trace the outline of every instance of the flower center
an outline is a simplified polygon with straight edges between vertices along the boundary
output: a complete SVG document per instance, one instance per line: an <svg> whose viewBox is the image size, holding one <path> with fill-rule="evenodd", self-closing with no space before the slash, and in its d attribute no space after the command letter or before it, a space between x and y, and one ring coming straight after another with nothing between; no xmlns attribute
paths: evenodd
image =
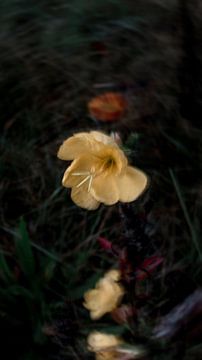
<svg viewBox="0 0 202 360"><path fill-rule="evenodd" d="M107 171L108 172L112 170L116 166L116 162L114 158L111 156L104 158L101 163L100 169L98 170L98 174L100 174Z"/></svg>
<svg viewBox="0 0 202 360"><path fill-rule="evenodd" d="M93 178L102 174L107 171L107 172L113 168L115 164L115 161L113 157L109 157L105 159L104 159L101 164L97 169L97 170L93 167L90 171L78 172L72 173L72 177L73 176L85 177L75 186L78 188L88 182L88 192L90 191L92 184Z"/></svg>
<svg viewBox="0 0 202 360"><path fill-rule="evenodd" d="M87 165L85 171L79 171L78 167L78 172L76 171L70 174L73 176L78 176L78 181L76 187L78 188L84 185L85 187L87 184L87 191L90 192L92 184L94 178L102 175L103 177L108 176L117 176L122 170L126 166L126 162L125 158L119 150L112 148L108 148L110 149L105 149L101 151L95 155L93 163L89 164L89 170Z"/></svg>
<svg viewBox="0 0 202 360"><path fill-rule="evenodd" d="M108 169L112 167L114 164L115 166L115 161L113 157L110 157L106 160L105 165L106 169Z"/></svg>

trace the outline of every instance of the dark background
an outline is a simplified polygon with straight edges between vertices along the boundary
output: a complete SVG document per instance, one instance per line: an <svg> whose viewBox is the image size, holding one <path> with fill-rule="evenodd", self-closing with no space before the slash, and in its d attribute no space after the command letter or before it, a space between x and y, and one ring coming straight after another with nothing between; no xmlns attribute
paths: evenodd
<svg viewBox="0 0 202 360"><path fill-rule="evenodd" d="M200 217L202 189L200 180L201 160L202 76L201 72L202 58L202 5L200 0L170 0L102 1L66 0L48 1L2 0L0 4L0 109L1 147L0 170L1 174L0 191L1 204L0 213L0 324L2 351L5 347L5 359L15 353L15 359L74 359L91 357L86 348L85 339L88 333L95 328L124 332L123 326L115 326L111 319L106 317L96 324L90 320L88 313L82 306L83 293L94 285L96 281L106 270L117 265L117 261L100 248L97 239L102 234L115 244L120 242L122 227L119 217L119 204L112 207L101 206L96 212L89 212L76 207L71 201L68 190L61 187L61 178L67 165L55 157L62 141L75 132L97 129L105 132L118 131L128 152L131 164L139 167L150 176L150 188L137 203L131 205L135 216L144 213L146 231L153 249L164 258L164 264L144 287L149 288L150 297L139 310L140 323L135 330L144 341L150 339L153 328L163 316L201 285L201 262ZM87 103L95 96L108 91L118 91L128 98L127 112L119 121L112 123L102 123L89 116ZM188 324L188 330L170 343L166 343L166 351L154 350L151 354L150 359L180 359L181 341L186 338L181 355L183 359L199 359L202 350L198 341L201 334L200 326L196 335L190 335L195 325ZM145 247L145 257L149 256L149 247Z"/></svg>

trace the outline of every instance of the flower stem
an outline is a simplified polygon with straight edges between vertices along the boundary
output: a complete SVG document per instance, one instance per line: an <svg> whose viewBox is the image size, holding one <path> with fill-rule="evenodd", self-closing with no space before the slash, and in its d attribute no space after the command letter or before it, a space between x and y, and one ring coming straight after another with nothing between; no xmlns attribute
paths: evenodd
<svg viewBox="0 0 202 360"><path fill-rule="evenodd" d="M185 219L189 228L189 229L193 243L198 254L200 262L202 259L202 257L201 250L198 243L197 238L197 234L193 225L187 209L187 207L183 198L181 190L178 182L174 173L172 169L169 169L169 172L175 189L180 203L182 209L184 214Z"/></svg>

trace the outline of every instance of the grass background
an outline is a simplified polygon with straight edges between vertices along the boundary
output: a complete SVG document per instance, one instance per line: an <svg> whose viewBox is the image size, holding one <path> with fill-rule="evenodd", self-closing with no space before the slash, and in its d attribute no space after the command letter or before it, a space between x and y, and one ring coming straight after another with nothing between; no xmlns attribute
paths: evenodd
<svg viewBox="0 0 202 360"><path fill-rule="evenodd" d="M91 358L85 347L85 336L96 327L122 333L126 329L115 325L108 317L96 324L90 321L88 313L82 306L82 295L107 269L116 265L116 261L100 249L97 239L99 235L105 236L114 243L120 240L118 205L112 208L102 206L95 212L88 212L78 208L71 202L68 191L61 187L61 180L66 164L57 159L56 154L60 143L73 133L83 130L119 131L128 150L131 163L141 168L150 176L151 182L149 192L133 205L135 212L142 211L148 202L152 204L151 209L147 211L148 231L152 247L165 257L164 269L157 273L151 281L152 296L141 312L141 325L138 331L142 337L149 337L153 326L163 314L185 298L192 290L201 286L201 258L202 248L200 240L201 185L200 181L201 161L201 65L202 51L200 45L201 28L200 1L155 0L133 1L90 1L74 0L42 1L37 5L35 1L15 0L2 0L0 6L0 24L1 132L0 188L1 206L0 212L1 228L0 279L0 325L2 345L8 357L14 353L16 359L66 359ZM112 124L101 124L90 118L86 105L92 97L109 90L109 83L127 97L129 105L127 112L120 122ZM191 341L186 344L183 359L199 359L202 349ZM166 352L151 356L161 359L174 359L174 343Z"/></svg>

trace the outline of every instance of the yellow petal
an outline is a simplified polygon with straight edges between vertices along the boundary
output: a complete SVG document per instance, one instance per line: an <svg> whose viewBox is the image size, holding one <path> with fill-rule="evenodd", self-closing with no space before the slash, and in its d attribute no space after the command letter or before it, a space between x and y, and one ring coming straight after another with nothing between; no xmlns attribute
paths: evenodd
<svg viewBox="0 0 202 360"><path fill-rule="evenodd" d="M116 203L119 199L119 192L113 175L109 175L101 174L93 179L92 186L90 191L93 197L98 201L103 203L107 205L112 205Z"/></svg>
<svg viewBox="0 0 202 360"><path fill-rule="evenodd" d="M90 133L78 133L64 141L62 145L60 147L57 156L62 160L72 160L80 156L84 153L86 153L99 150L101 145L100 144Z"/></svg>
<svg viewBox="0 0 202 360"><path fill-rule="evenodd" d="M113 146L109 145L107 146L103 146L98 152L94 153L97 158L97 167L106 171L112 175L116 175L120 173L125 171L128 162L122 150L121 151L118 147L116 148ZM107 173L105 173L105 176L107 176Z"/></svg>
<svg viewBox="0 0 202 360"><path fill-rule="evenodd" d="M97 283L95 289L89 290L84 294L84 299L85 301L83 305L90 311L90 317L94 320L98 319L106 313L110 312L116 308L119 304L125 292L122 286L116 282L112 279L108 273L109 277L105 277L100 279ZM111 274L112 277L112 271Z"/></svg>
<svg viewBox="0 0 202 360"><path fill-rule="evenodd" d="M78 185L88 177L92 169L96 167L96 159L93 155L87 154L89 155L85 155L78 157L80 158L75 159L67 169L64 174L62 181L63 186L67 187L71 187L76 186ZM88 180L87 178L87 182L88 184Z"/></svg>
<svg viewBox="0 0 202 360"><path fill-rule="evenodd" d="M95 359L98 360L120 360L120 356L119 359L116 355L118 354L114 351L100 351L102 352L97 352L95 355Z"/></svg>
<svg viewBox="0 0 202 360"><path fill-rule="evenodd" d="M89 334L87 339L88 347L89 350L95 352L101 351L106 349L109 348L121 345L123 342L123 340L119 337L115 335L111 334L104 333L96 331L94 331Z"/></svg>
<svg viewBox="0 0 202 360"><path fill-rule="evenodd" d="M136 168L129 166L128 166L124 175L120 176L116 178L116 182L119 192L119 200L123 202L129 202L133 201L139 197L144 190L145 190L148 183L148 179L144 172L143 172Z"/></svg>
<svg viewBox="0 0 202 360"><path fill-rule="evenodd" d="M85 292L84 296L84 300L85 300L84 304L83 304L85 308L89 310L93 310L94 311L97 307L97 300L99 297L99 290L95 289L91 289L93 290L87 290L89 291Z"/></svg>
<svg viewBox="0 0 202 360"><path fill-rule="evenodd" d="M104 277L110 279L111 281L118 282L120 280L121 274L119 270L113 269L111 270L110 270L106 273L105 273Z"/></svg>
<svg viewBox="0 0 202 360"><path fill-rule="evenodd" d="M97 308L98 309L92 310L90 312L90 316L92 320L97 320L101 318L101 317L107 312L103 310L105 309L101 309Z"/></svg>
<svg viewBox="0 0 202 360"><path fill-rule="evenodd" d="M81 207L82 208L90 210L94 210L98 208L100 204L88 191L87 185L76 188L78 187L73 187L71 193L71 197L75 204Z"/></svg>
<svg viewBox="0 0 202 360"><path fill-rule="evenodd" d="M90 316L92 320L96 320L100 318L107 312L108 312L108 307L110 306L106 306L106 301L104 293L101 291L96 289L92 289L85 293L84 296L85 302L83 303L84 307L90 311Z"/></svg>
<svg viewBox="0 0 202 360"><path fill-rule="evenodd" d="M101 132L95 131L91 131L90 133L93 137L96 140L104 144L108 145L112 145L116 147L118 147L118 146L114 140L113 137L107 135Z"/></svg>

